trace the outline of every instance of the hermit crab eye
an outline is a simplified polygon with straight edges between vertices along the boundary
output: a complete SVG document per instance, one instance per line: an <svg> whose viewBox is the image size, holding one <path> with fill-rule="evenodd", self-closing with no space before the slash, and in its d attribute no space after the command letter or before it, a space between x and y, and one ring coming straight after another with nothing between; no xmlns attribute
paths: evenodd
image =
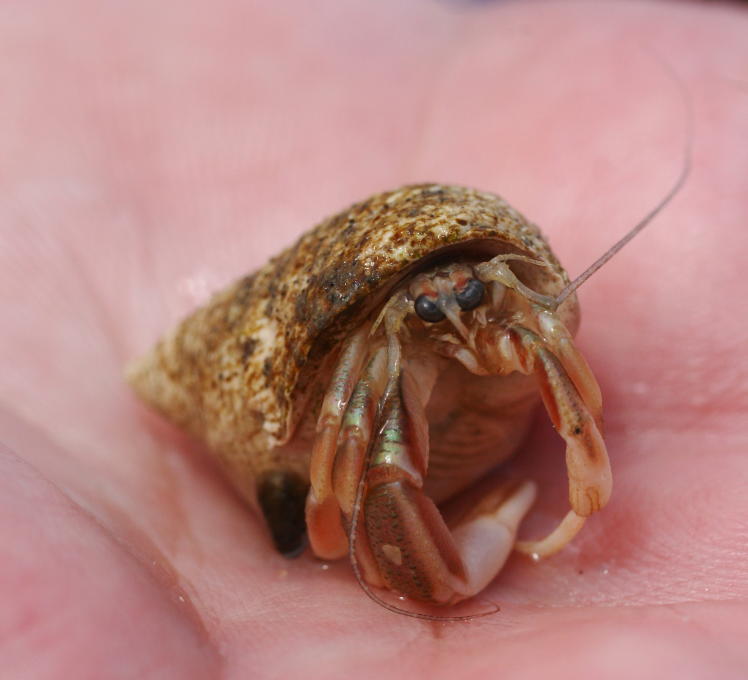
<svg viewBox="0 0 748 680"><path fill-rule="evenodd" d="M456 300L460 308L464 311L468 311L476 308L482 301L485 290L485 285L478 279L470 278L462 291L455 294Z"/></svg>
<svg viewBox="0 0 748 680"><path fill-rule="evenodd" d="M445 314L443 313L432 299L425 294L423 294L415 299L415 309L416 313L422 320L433 323L439 322L445 318Z"/></svg>

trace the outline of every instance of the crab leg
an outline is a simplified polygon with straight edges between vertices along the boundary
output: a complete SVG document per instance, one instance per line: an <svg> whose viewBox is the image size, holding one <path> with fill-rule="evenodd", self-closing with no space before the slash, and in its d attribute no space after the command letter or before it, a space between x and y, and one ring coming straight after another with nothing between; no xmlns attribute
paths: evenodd
<svg viewBox="0 0 748 680"><path fill-rule="evenodd" d="M511 331L519 339L519 349L528 368L533 367L538 380L544 404L554 426L566 443L566 463L569 482L569 498L572 509L557 528L547 537L538 541L522 541L517 544L517 550L537 558L547 556L559 550L575 536L589 515L601 509L607 502L611 494L612 480L608 457L598 424L601 420L599 400L593 395L597 384L570 341L562 350L562 359L556 356L538 335L524 327L514 326ZM593 402L589 408L584 395ZM570 371L576 378L570 377Z"/></svg>
<svg viewBox="0 0 748 680"><path fill-rule="evenodd" d="M382 347L373 352L362 375L354 390L344 417L332 466L332 480L334 493L344 516L350 521L352 514L360 478L363 473L370 441L377 425L376 419L380 400L384 393L388 378L387 365L387 347Z"/></svg>
<svg viewBox="0 0 748 680"><path fill-rule="evenodd" d="M561 322L555 314L541 308L536 308L534 314L542 337L546 345L560 361L564 369L576 388L582 400L594 419L602 434L602 395L598 384L590 368L583 355L577 350L572 337L565 325Z"/></svg>
<svg viewBox="0 0 748 680"><path fill-rule="evenodd" d="M347 548L347 537L341 521L340 505L333 491L332 471L342 422L348 403L359 376L366 355L369 330L368 325L351 336L343 348L322 405L317 424L317 434L312 452L310 467L310 488L306 505L306 520L309 539L315 554L322 559L335 559L345 555Z"/></svg>
<svg viewBox="0 0 748 680"><path fill-rule="evenodd" d="M425 406L434 381L423 373L429 367L405 361L392 389L388 390L380 415L380 430L373 444L367 476L360 531L366 540L358 542L357 556L369 580L417 599L443 604L454 603L479 593L503 566L514 546L518 525L535 499L535 485L529 482L500 485L484 497L458 526L450 531L435 504L422 490L428 459L428 426L425 416Z"/></svg>

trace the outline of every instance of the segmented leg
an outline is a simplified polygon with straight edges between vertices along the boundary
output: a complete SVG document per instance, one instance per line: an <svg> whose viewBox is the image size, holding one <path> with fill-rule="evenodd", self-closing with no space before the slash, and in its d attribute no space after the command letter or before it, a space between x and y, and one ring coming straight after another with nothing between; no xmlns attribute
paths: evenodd
<svg viewBox="0 0 748 680"><path fill-rule="evenodd" d="M514 545L518 526L535 499L535 486L531 482L502 484L487 494L459 524L450 531L435 504L422 490L428 462L428 427L424 410L434 381L425 374L430 368L423 363L405 361L394 389L388 391L380 416L379 432L373 443L362 510L361 535L357 544L363 547L356 554L367 575L373 574L390 589L422 600L443 604L459 602L480 592L502 568Z"/></svg>
<svg viewBox="0 0 748 680"><path fill-rule="evenodd" d="M535 317L542 337L546 345L560 361L564 369L576 388L582 400L594 419L602 434L602 397L600 388L584 356L577 350L572 337L565 325L551 312L541 309L535 309Z"/></svg>
<svg viewBox="0 0 748 680"><path fill-rule="evenodd" d="M373 351L360 379L355 387L344 416L332 465L332 481L334 493L344 517L350 522L360 478L363 473L370 441L376 429L379 404L388 381L387 360L387 347L381 347Z"/></svg>
<svg viewBox="0 0 748 680"><path fill-rule="evenodd" d="M516 322L508 326L486 325L470 338L471 350L457 348L454 357L475 372L506 375L514 371L537 375L541 395L552 422L565 441L571 511L555 530L543 540L516 542L517 527L535 499L535 486L532 482L498 485L450 532L434 502L422 490L428 467L429 431L424 411L437 375L437 358L432 354L403 356L399 338L401 310L394 306L391 314L383 314L386 340L367 350L368 332L355 335L345 347L322 408L312 462L312 488L306 508L310 540L317 555L330 558L342 556L350 544L367 583L440 604L454 603L480 592L500 570L513 548L540 557L555 553L573 538L588 516L608 501L611 489L610 469L601 433L601 400L598 385L562 323L551 314L534 309L536 332Z"/></svg>
<svg viewBox="0 0 748 680"><path fill-rule="evenodd" d="M537 307L525 313L534 317L532 325L537 325L540 334L517 322L508 326L488 324L475 333L473 347L476 355L471 361L478 362L489 373L507 374L513 371L536 375L544 404L554 426L566 442L566 463L569 482L569 498L572 509L553 532L542 540L518 542L517 549L536 558L548 556L563 548L581 529L586 517L602 508L608 501L612 487L612 478L606 449L601 435L602 419L602 402L598 385L588 365L576 348L567 328L551 313ZM470 370L471 366L455 353L455 357Z"/></svg>
<svg viewBox="0 0 748 680"><path fill-rule="evenodd" d="M538 379L543 402L554 426L566 443L566 464L569 482L569 498L572 510L549 536L539 541L525 541L518 543L517 549L536 558L547 556L563 548L581 528L586 517L602 508L608 502L612 488L612 477L606 449L598 424L601 420L599 389L591 373L569 339L562 335L554 340L563 360L550 350L538 335L524 327L515 326L510 330L518 337L520 350L527 365L533 369ZM592 401L590 408L583 395Z"/></svg>
<svg viewBox="0 0 748 680"><path fill-rule="evenodd" d="M309 539L315 555L324 559L338 559L346 554L348 542L346 533L342 525L339 502L334 493L332 474L342 420L368 350L367 343L370 329L366 326L349 338L343 348L322 405L317 425L317 434L311 456L310 471L310 488L306 504L306 520Z"/></svg>
<svg viewBox="0 0 748 680"><path fill-rule="evenodd" d="M349 521L358 481L361 475L371 435L375 427L374 419L379 402L390 376L399 373L400 353L397 331L408 310L402 296L394 296L374 324L374 329L382 324L387 330L387 346L382 346L382 336L376 341L372 340L372 327L368 324L349 338L343 348L322 405L317 424L317 432L310 463L310 489L306 506L306 518L309 540L315 555L325 559L336 559L344 556L348 549L348 538L343 521L344 515ZM372 342L379 343L380 347L370 346Z"/></svg>

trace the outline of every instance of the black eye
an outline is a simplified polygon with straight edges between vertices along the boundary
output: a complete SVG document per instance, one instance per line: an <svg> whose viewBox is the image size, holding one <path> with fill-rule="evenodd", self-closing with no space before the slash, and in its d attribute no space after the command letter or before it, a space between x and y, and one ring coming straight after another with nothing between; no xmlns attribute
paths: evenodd
<svg viewBox="0 0 748 680"><path fill-rule="evenodd" d="M484 284L479 279L471 278L460 292L455 295L458 304L463 311L468 311L477 307L482 301L485 290Z"/></svg>
<svg viewBox="0 0 748 680"><path fill-rule="evenodd" d="M422 320L433 323L438 322L444 319L445 315L439 308L434 301L425 294L421 294L415 301L415 310L417 314Z"/></svg>

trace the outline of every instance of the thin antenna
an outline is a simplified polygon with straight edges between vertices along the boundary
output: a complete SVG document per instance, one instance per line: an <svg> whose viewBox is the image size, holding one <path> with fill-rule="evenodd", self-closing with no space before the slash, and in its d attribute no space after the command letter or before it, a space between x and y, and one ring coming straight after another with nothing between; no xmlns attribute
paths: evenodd
<svg viewBox="0 0 748 680"><path fill-rule="evenodd" d="M676 180L668 192L643 219L580 275L567 285L555 299L553 305L553 309L557 308L574 292L636 236L665 208L680 191L684 185L690 173L692 161L692 146L693 112L692 101L685 85L671 65L657 54L652 52L652 56L657 60L677 87L684 104L686 135L683 151L683 160L681 170Z"/></svg>

